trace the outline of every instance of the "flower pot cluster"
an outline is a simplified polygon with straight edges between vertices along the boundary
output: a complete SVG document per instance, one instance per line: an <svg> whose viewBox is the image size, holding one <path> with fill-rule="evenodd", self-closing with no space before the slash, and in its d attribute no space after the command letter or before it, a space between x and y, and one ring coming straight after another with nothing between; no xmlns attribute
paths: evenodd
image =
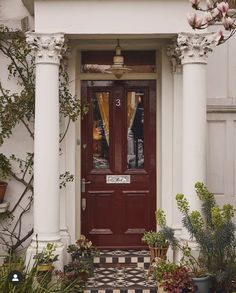
<svg viewBox="0 0 236 293"><path fill-rule="evenodd" d="M94 270L94 265L93 260L94 256L98 253L97 249L92 244L92 242L83 235L81 235L79 239L73 244L68 246L67 251L71 256L72 262L68 265L78 264L84 268L88 273L88 277L93 276Z"/></svg>
<svg viewBox="0 0 236 293"><path fill-rule="evenodd" d="M166 216L162 210L156 211L156 218L159 231L157 232L150 231L145 233L142 239L150 247L151 263L149 271L153 274L157 281L158 287L158 292L167 292L180 293L185 292L208 293L230 293L235 291L236 275L236 227L234 221L234 209L232 205L226 203L221 209L217 204L214 195L210 193L203 183L197 182L195 185L196 193L201 203L201 211L191 211L189 203L186 197L182 194L176 194L177 205L183 217L182 221L184 226L189 233L191 239L198 245L199 253L197 257L194 256L188 243L183 244L174 237L174 230L166 225ZM166 253L169 245L179 251L182 256L179 263L172 263L166 260ZM152 246L158 250L165 249L165 251L158 255L153 255Z"/></svg>
<svg viewBox="0 0 236 293"><path fill-rule="evenodd" d="M68 250L73 260L68 264L64 266L64 271L59 271L55 270L55 263L58 259L58 255L56 253L56 243L47 243L46 247L40 251L37 251L34 257L34 262L33 267L29 267L25 262L24 257L16 255L8 255L5 259L3 265L0 265L0 292L15 293L44 292L54 292L73 293L82 292L85 288L88 277L92 276L94 271L93 262L93 256L98 252L91 242L82 235L76 242L77 243L68 246ZM9 279L9 273L14 270L21 272L22 276L21 282L15 286Z"/></svg>

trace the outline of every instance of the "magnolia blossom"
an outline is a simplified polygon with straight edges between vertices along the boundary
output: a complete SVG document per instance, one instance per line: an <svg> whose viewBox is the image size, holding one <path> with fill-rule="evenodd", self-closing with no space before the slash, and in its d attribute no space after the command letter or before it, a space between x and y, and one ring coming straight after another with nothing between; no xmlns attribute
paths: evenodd
<svg viewBox="0 0 236 293"><path fill-rule="evenodd" d="M221 12L223 16L227 16L226 15L229 9L229 4L226 2L219 2L221 3L217 3L217 9Z"/></svg>
<svg viewBox="0 0 236 293"><path fill-rule="evenodd" d="M224 38L224 34L222 30L223 29L219 29L216 34L215 39L217 44L219 44L223 42Z"/></svg>
<svg viewBox="0 0 236 293"><path fill-rule="evenodd" d="M220 14L220 11L217 9L219 8L214 8L211 12L211 13L214 19L215 18Z"/></svg>
<svg viewBox="0 0 236 293"><path fill-rule="evenodd" d="M188 22L192 28L200 28L202 24L203 20L202 17L199 16L195 13L191 13L187 15L187 18Z"/></svg>
<svg viewBox="0 0 236 293"><path fill-rule="evenodd" d="M224 32L221 30L218 31L216 35L216 41L218 45L226 41L236 33L236 25L235 14L232 19L228 14L230 7L228 1L224 0L225 1L215 0L206 0L206 5L201 5L201 0L189 0L193 8L198 11L199 15L195 13L190 13L187 17L188 22L193 29L202 29L206 28L211 25L217 24L221 24L224 30ZM230 35L224 37L225 31L230 31Z"/></svg>

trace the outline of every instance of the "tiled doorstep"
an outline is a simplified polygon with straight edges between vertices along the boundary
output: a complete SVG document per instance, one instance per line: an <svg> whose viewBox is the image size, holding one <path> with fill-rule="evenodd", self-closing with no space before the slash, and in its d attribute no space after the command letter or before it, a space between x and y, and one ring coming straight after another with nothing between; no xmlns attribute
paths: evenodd
<svg viewBox="0 0 236 293"><path fill-rule="evenodd" d="M125 265L131 264L135 264L135 266L142 268L148 269L150 261L150 258L149 251L145 250L102 250L98 256L94 258L94 262L95 266L100 266L107 264L127 264Z"/></svg>
<svg viewBox="0 0 236 293"><path fill-rule="evenodd" d="M88 280L87 287L84 293L156 293L156 283L153 279L147 278L147 271L142 268L116 267L114 268L96 268L95 271L94 276Z"/></svg>

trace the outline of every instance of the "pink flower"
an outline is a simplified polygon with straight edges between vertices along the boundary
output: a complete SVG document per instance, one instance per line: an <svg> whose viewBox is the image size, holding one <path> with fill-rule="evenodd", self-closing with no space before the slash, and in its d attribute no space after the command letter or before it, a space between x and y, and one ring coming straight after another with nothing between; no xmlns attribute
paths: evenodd
<svg viewBox="0 0 236 293"><path fill-rule="evenodd" d="M227 13L229 8L229 4L226 2L223 1L217 4L217 8L222 14L224 17Z"/></svg>
<svg viewBox="0 0 236 293"><path fill-rule="evenodd" d="M227 30L231 30L233 26L233 19L230 17L223 17L222 19L222 23L225 29Z"/></svg>
<svg viewBox="0 0 236 293"><path fill-rule="evenodd" d="M213 18L217 17L220 13L221 12L217 9L219 8L214 8L212 12L212 16Z"/></svg>
<svg viewBox="0 0 236 293"><path fill-rule="evenodd" d="M194 11L194 13L188 14L187 17L188 22L192 28L200 28L202 24L203 20L201 16L200 18Z"/></svg>
<svg viewBox="0 0 236 293"><path fill-rule="evenodd" d="M220 44L223 43L224 38L224 34L222 30L220 29L219 29L216 34L215 37L215 39L218 46Z"/></svg>

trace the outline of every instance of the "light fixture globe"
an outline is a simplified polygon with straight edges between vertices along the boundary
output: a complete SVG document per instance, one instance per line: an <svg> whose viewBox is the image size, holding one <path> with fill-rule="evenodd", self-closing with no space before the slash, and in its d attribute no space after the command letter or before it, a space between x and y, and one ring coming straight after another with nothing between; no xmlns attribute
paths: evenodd
<svg viewBox="0 0 236 293"><path fill-rule="evenodd" d="M117 45L115 49L115 55L113 58L113 65L105 71L108 73L112 73L118 79L122 77L124 73L131 71L131 69L125 66L124 63L124 58L121 54L121 48L119 45L119 40L117 40Z"/></svg>

